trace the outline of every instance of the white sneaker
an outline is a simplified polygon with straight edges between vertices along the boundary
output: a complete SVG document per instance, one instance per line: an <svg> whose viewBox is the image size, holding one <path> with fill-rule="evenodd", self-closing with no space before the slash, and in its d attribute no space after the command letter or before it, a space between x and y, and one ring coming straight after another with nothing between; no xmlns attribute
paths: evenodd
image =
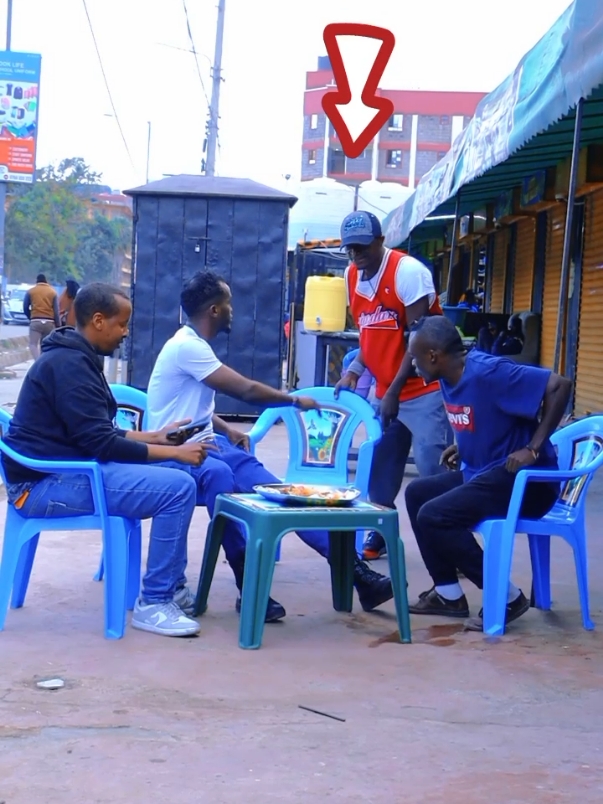
<svg viewBox="0 0 603 804"><path fill-rule="evenodd" d="M196 596L189 587L185 586L178 590L174 596L173 602L187 615L190 616L193 614L196 600Z"/></svg>
<svg viewBox="0 0 603 804"><path fill-rule="evenodd" d="M178 605L173 601L155 604L143 604L139 598L135 605L131 621L132 627L161 635L177 637L186 637L196 635L200 630L200 623L186 616Z"/></svg>

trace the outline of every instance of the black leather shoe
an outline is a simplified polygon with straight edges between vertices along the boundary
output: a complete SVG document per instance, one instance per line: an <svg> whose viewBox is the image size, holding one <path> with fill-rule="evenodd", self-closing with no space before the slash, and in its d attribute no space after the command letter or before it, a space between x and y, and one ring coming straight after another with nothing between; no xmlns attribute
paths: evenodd
<svg viewBox="0 0 603 804"><path fill-rule="evenodd" d="M434 588L420 594L417 602L409 606L409 612L413 614L418 614L436 616L442 616L454 618L465 618L469 617L469 611L467 599L464 595L460 598L456 600L451 600L441 597Z"/></svg>
<svg viewBox="0 0 603 804"><path fill-rule="evenodd" d="M369 612L393 598L393 591L390 578L382 575L372 570L362 561L356 560L354 572L354 584L363 610Z"/></svg>
<svg viewBox="0 0 603 804"><path fill-rule="evenodd" d="M530 602L520 590L519 596L513 601L506 606L505 625L519 618L529 610L530 606ZM465 630L472 631L483 632L483 609L481 609L478 616L467 620L465 624Z"/></svg>
<svg viewBox="0 0 603 804"><path fill-rule="evenodd" d="M279 603L271 598L269 598L265 620L265 623L273 623L281 620L286 616L286 612L283 606ZM240 615L241 607L241 599L239 596L236 601L236 610Z"/></svg>

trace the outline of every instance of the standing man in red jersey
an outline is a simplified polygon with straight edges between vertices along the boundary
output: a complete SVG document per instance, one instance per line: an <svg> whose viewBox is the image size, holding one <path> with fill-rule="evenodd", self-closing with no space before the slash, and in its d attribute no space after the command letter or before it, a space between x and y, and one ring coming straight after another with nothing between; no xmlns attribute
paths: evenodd
<svg viewBox="0 0 603 804"><path fill-rule="evenodd" d="M414 459L420 476L426 477L446 471L440 462L443 451L454 442L438 382L427 383L415 374L405 340L413 324L426 315L442 314L431 273L423 263L407 254L384 247L384 239L378 218L368 211L356 211L346 216L341 227L341 243L351 262L346 271L346 283L348 304L360 332L360 352L336 387L336 394L343 389L355 389L359 377L367 367L375 379L384 434L375 449L369 487L370 501L395 509L395 499L401 488L409 450L411 433ZM371 532L364 545L364 558L370 560L385 554L385 545L381 535Z"/></svg>

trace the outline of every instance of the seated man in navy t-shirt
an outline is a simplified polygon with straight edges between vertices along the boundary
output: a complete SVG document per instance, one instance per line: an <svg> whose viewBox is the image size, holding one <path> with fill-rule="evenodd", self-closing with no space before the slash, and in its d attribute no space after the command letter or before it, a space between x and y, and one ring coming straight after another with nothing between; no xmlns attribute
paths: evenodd
<svg viewBox="0 0 603 804"><path fill-rule="evenodd" d="M464 618L469 617L468 603L458 580L459 571L479 588L483 589L483 553L472 532L482 520L506 517L517 471L530 466L557 469L557 457L549 436L555 431L566 409L572 386L570 381L546 369L523 365L475 350L467 354L457 330L447 318L436 316L422 319L411 333L409 348L417 372L428 382L439 380L449 420L457 441L443 453L442 460L451 472L413 481L408 485L405 495L408 514L425 564L434 584L410 609L412 613ZM539 519L553 507L559 492L559 484L553 483L527 483L521 514L524 518ZM507 624L529 609L529 602L520 590L510 582L506 615ZM483 630L481 611L479 617L469 620L465 627L471 630Z"/></svg>

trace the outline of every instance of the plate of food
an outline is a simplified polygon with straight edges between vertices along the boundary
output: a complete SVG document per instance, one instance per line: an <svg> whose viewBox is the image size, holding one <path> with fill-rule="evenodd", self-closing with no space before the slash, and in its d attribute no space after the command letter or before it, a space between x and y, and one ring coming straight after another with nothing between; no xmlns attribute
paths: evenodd
<svg viewBox="0 0 603 804"><path fill-rule="evenodd" d="M292 483L283 483L279 484L267 484L255 486L254 492L271 501L300 505L317 506L350 506L360 495L360 491L352 487L338 487L312 484Z"/></svg>

